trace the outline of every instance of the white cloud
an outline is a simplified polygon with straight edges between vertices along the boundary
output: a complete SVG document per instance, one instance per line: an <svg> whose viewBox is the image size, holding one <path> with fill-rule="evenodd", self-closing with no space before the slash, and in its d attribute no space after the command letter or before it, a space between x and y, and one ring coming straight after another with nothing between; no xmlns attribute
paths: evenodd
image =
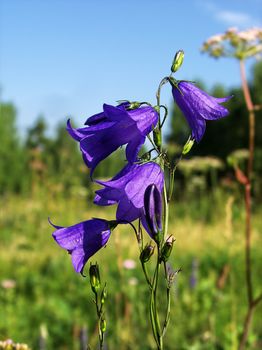
<svg viewBox="0 0 262 350"><path fill-rule="evenodd" d="M242 27L255 26L259 25L258 21L256 19L249 15L245 13L239 12L218 10L215 14L215 18L229 26L237 26Z"/></svg>
<svg viewBox="0 0 262 350"><path fill-rule="evenodd" d="M212 15L214 19L221 22L230 27L232 26L232 27L236 26L242 28L258 26L261 26L261 21L247 13L242 12L223 9L223 10L212 1L208 0L196 0L196 3L201 6L204 10L208 12Z"/></svg>

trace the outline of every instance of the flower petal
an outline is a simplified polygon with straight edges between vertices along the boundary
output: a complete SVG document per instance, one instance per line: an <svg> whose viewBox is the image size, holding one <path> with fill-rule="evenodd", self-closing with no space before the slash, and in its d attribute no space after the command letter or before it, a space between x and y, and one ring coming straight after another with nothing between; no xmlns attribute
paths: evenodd
<svg viewBox="0 0 262 350"><path fill-rule="evenodd" d="M138 154L141 148L145 141L145 136L141 136L143 137L137 137L133 139L133 140L129 142L126 148L126 157L129 163L132 163L136 161L137 159Z"/></svg>
<svg viewBox="0 0 262 350"><path fill-rule="evenodd" d="M163 173L159 165L152 162L144 164L135 164L126 166L117 176L110 181L102 182L104 181L96 181L105 187L105 189L99 190L95 199L95 203L99 205L110 205L110 200L118 202L118 207L116 215L117 220L129 221L130 222L135 220L143 215L144 197L144 193L148 185L155 184L159 191L163 190L164 177ZM112 192L109 191L111 188Z"/></svg>
<svg viewBox="0 0 262 350"><path fill-rule="evenodd" d="M111 233L109 223L105 220L96 218L86 221L77 224L69 227L61 228L57 229L53 234L55 240L62 248L67 250L72 256L72 262L76 272L82 272L85 264L89 258L93 255L106 244L109 238Z"/></svg>

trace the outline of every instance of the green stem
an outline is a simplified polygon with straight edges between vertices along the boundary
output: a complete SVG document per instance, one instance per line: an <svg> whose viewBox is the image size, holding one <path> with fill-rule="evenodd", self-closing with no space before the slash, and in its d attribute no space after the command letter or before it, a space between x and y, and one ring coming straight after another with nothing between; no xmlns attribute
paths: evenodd
<svg viewBox="0 0 262 350"><path fill-rule="evenodd" d="M157 292L159 275L160 259L160 248L158 244L157 257L157 261L153 279L151 294L150 303L151 318L152 326L154 334L154 337L156 341L158 350L162 350L163 348L163 344L161 330L158 313L157 302Z"/></svg>
<svg viewBox="0 0 262 350"><path fill-rule="evenodd" d="M170 318L170 314L171 300L170 289L171 289L169 284L168 277L166 262L164 262L164 267L165 275L167 286L167 291L166 289L167 295L167 306L166 315L163 326L162 336L164 337L165 334L169 323Z"/></svg>
<svg viewBox="0 0 262 350"><path fill-rule="evenodd" d="M103 306L99 307L98 295L99 294L95 293L95 300L96 308L98 319L98 325L99 341L99 346L100 350L103 350L103 347L104 335L101 329L101 325L102 311L102 307Z"/></svg>
<svg viewBox="0 0 262 350"><path fill-rule="evenodd" d="M168 233L168 228L169 212L169 207L167 195L166 183L164 183L164 237L166 237Z"/></svg>
<svg viewBox="0 0 262 350"><path fill-rule="evenodd" d="M241 350L245 349L252 322L253 315L256 305L254 297L253 288L253 283L252 279L253 275L251 254L252 230L252 224L251 217L252 219L251 204L252 176L253 172L254 151L255 147L255 120L254 105L250 93L246 77L244 60L240 60L240 71L243 91L246 105L248 110L249 118L249 154L247 172L248 183L245 186L245 203L246 219L245 242L245 257L246 279L246 283L248 304L246 317L244 323L239 345L238 349Z"/></svg>
<svg viewBox="0 0 262 350"><path fill-rule="evenodd" d="M158 154L159 156L159 151L156 145L150 135L149 133L147 136L148 139L151 143L153 148Z"/></svg>
<svg viewBox="0 0 262 350"><path fill-rule="evenodd" d="M148 275L147 269L145 263L141 262L142 267L144 274L145 277L147 282L150 289L152 290L152 284Z"/></svg>

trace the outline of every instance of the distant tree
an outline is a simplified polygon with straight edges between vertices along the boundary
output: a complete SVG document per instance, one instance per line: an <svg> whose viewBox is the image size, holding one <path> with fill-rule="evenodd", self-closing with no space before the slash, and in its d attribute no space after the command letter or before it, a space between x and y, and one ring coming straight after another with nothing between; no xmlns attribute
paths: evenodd
<svg viewBox="0 0 262 350"><path fill-rule="evenodd" d="M50 157L52 157L52 163L50 169L50 176L57 182L62 184L65 192L67 192L74 186L78 186L82 185L89 186L88 169L84 166L78 144L69 136L65 126L67 124L63 122L57 126L56 133L53 140L50 143Z"/></svg>
<svg viewBox="0 0 262 350"><path fill-rule="evenodd" d="M25 187L28 182L26 178L26 154L22 145L19 139L16 127L16 109L12 103L0 103L0 133L1 137L0 152L0 194L8 191L19 192Z"/></svg>
<svg viewBox="0 0 262 350"><path fill-rule="evenodd" d="M31 175L31 186L34 193L40 183L41 185L46 182L49 163L50 161L49 151L50 145L50 141L46 135L47 130L47 126L43 116L41 114L37 119L35 123L32 127L28 129L25 145L29 158L28 163Z"/></svg>
<svg viewBox="0 0 262 350"><path fill-rule="evenodd" d="M233 96L231 100L225 104L230 112L228 117L219 120L214 123L207 122L207 130L201 142L196 146L194 146L190 154L191 156L198 155L213 155L225 159L228 155L228 154L237 149L247 148L248 142L248 118L242 92L240 88L236 88L226 91L224 87L220 85L216 85L209 93L214 96L219 97L230 95ZM174 105L172 117L170 123L170 131L167 137L168 142L174 142L181 146L185 143L190 132L189 128L184 117L176 105ZM252 92L255 98L255 103L262 104L262 64L261 62L254 65L252 80L250 83ZM257 122L256 129L256 146L258 153L262 148L262 123ZM257 121L261 119L261 111L257 113Z"/></svg>

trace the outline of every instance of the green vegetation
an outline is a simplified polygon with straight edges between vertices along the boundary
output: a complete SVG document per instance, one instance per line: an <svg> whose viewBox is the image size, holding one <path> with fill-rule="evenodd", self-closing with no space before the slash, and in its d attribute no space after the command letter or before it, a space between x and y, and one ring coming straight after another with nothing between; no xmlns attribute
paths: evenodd
<svg viewBox="0 0 262 350"><path fill-rule="evenodd" d="M115 211L106 212L86 203L86 198L79 199L79 195L65 199L62 193L54 195L51 188L48 193L38 192L36 196L29 199L12 195L1 199L1 209L0 304L0 335L2 339L9 338L26 343L34 349L38 349L41 329L45 329L47 334L47 349L79 349L80 330L87 326L89 341L94 349L97 338L95 323L95 310L89 286L89 280L78 275L73 271L70 256L57 247L51 236L52 230L47 221L49 214L55 223L69 225L76 221L84 220L88 217L106 215L111 219ZM176 278L173 291L173 301L170 331L166 341L167 349L235 349L238 335L245 311L245 298L243 254L243 208L233 195L220 191L213 194L211 209L209 198L203 196L200 203L186 202L174 205L171 210L172 222L170 230L176 237L172 265L173 269L183 268ZM107 305L108 330L106 334L106 343L110 349L149 349L148 344L153 346L146 309L148 305L148 291L142 276L138 258L138 247L132 230L126 226L114 232L107 247L97 254L93 261L99 261L103 281L107 281L109 295ZM256 208L253 252L256 283L258 287L261 275L257 262L262 260L259 237L262 227L261 216L262 208ZM262 338L262 328L259 320L260 306L255 316L253 331L250 337L250 349L257 349ZM123 264L125 259L134 259L138 265L133 269L124 269Z"/></svg>
<svg viewBox="0 0 262 350"><path fill-rule="evenodd" d="M88 171L84 165L76 144L66 133L64 123L59 125L52 137L48 137L47 126L43 118L39 118L22 141L16 127L16 112L12 103L1 103L0 132L1 137L0 160L0 341L11 337L14 341L28 344L33 349L80 349L81 332L87 330L88 340L94 350L97 341L96 316L88 279L78 275L73 271L70 256L57 247L51 236L52 229L47 220L49 216L55 224L67 226L93 216L114 219L115 209L105 211L92 205L93 193L96 186L90 182ZM172 270L183 269L175 278L170 330L166 340L166 350L191 350L236 349L246 310L246 299L244 257L244 224L243 189L237 182L227 160L238 156L239 167L245 168L246 160L247 136L247 117L240 88L226 93L221 86L212 92L216 96L232 94L236 97L229 102L230 117L215 123L210 123L202 143L193 147L192 158L184 160L178 168L175 185L176 199L171 208L171 220L170 231L176 238L172 263ZM139 265L137 244L133 232L127 227L114 232L107 248L99 252L92 261L100 262L102 280L107 282L108 289L107 318L108 324L105 342L109 349L119 349L146 350L153 346L146 310L149 296ZM259 292L259 283L262 277L259 264L262 260L261 243L262 217L262 181L260 176L262 168L262 127L260 110L257 114L256 139L255 183L253 197L254 228L252 242L255 294ZM176 161L180 150L188 135L188 128L176 109L168 137ZM123 150L119 150L117 155L105 160L97 170L93 177L108 178L119 170L119 157L124 157ZM262 327L259 317L262 310L261 304L256 311L247 349L260 349L262 342ZM254 78L251 83L252 93L257 104L261 104L262 78L262 64L256 64ZM138 265L133 269L126 269L123 264L126 259L134 259Z"/></svg>

